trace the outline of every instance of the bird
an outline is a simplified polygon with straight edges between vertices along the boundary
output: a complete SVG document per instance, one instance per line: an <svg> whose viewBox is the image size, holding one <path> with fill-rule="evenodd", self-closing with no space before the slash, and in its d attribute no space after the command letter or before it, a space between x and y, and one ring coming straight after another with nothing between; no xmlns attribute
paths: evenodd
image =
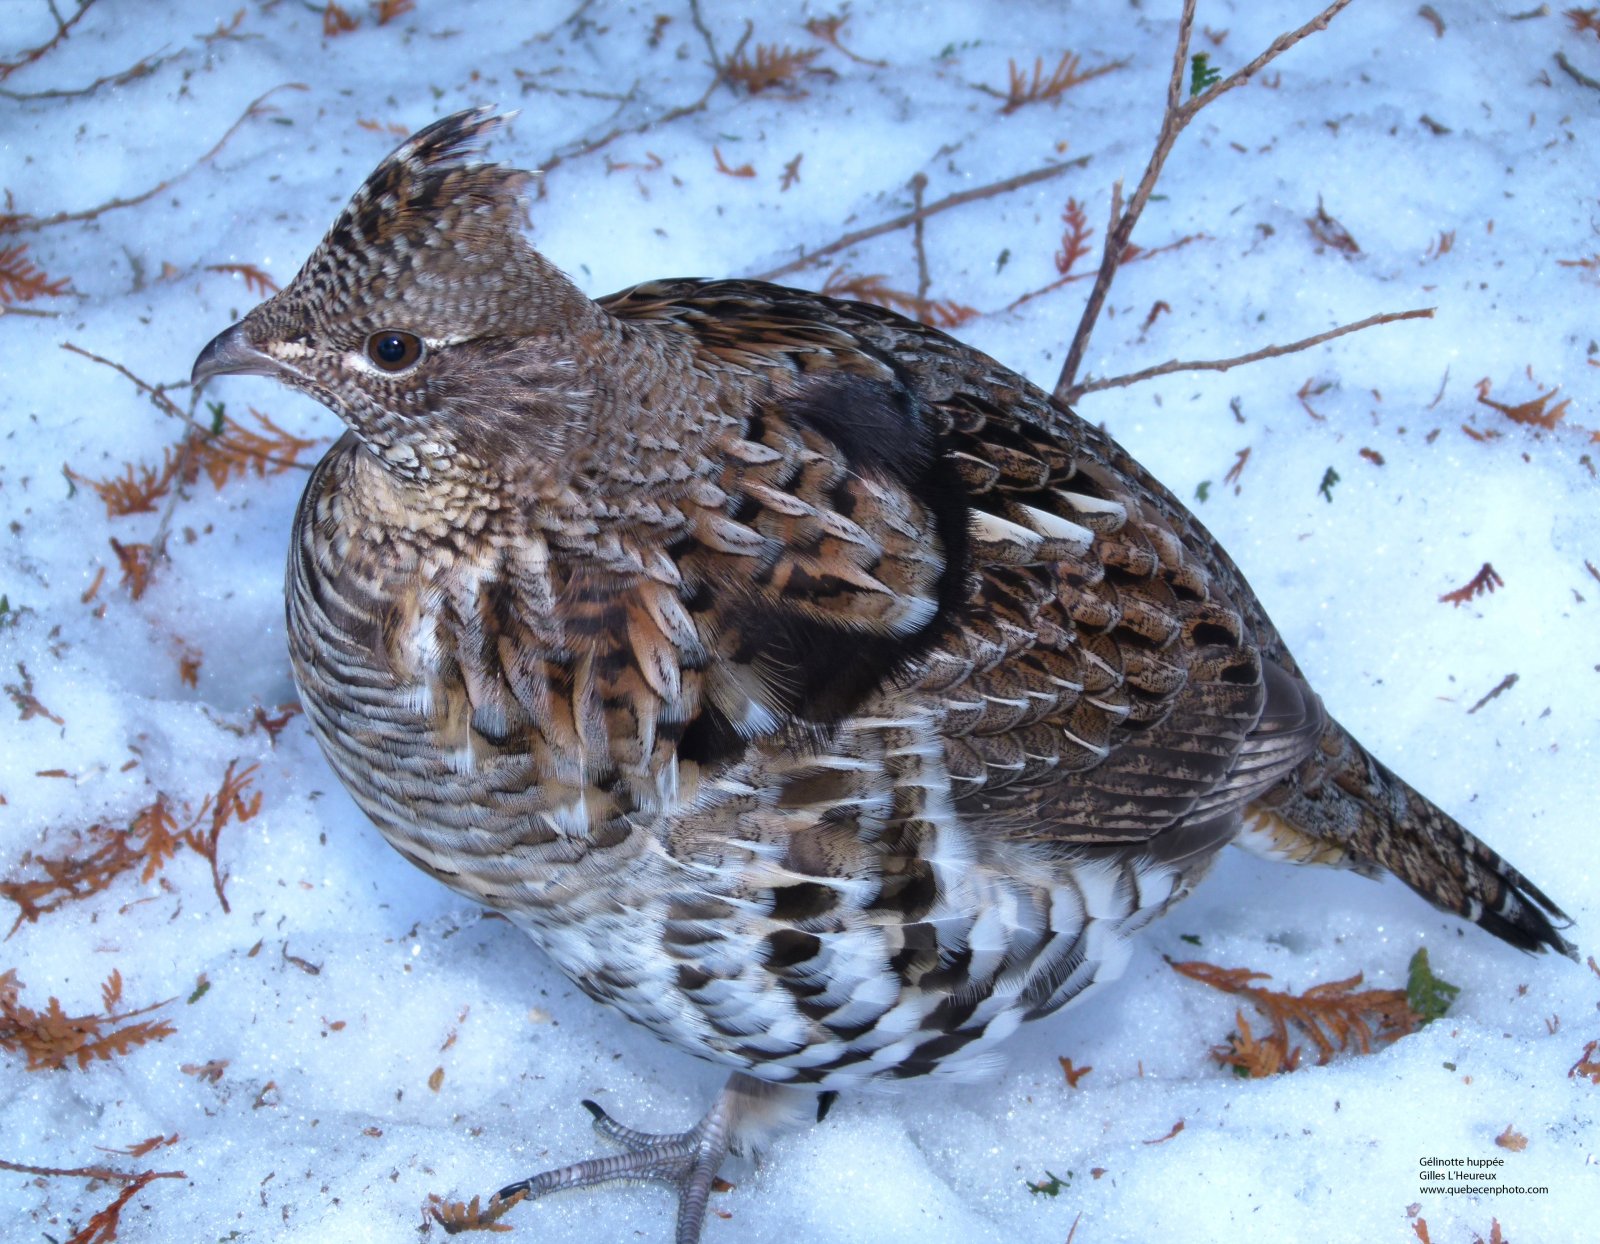
<svg viewBox="0 0 1600 1244"><path fill-rule="evenodd" d="M1185 506L1108 435L1005 366L950 336L881 307L744 279L659 279L591 300L526 238L530 173L488 160L484 147L505 116L481 106L427 125L379 163L291 282L203 347L191 378L262 373L317 398L347 426L312 474L293 521L286 589L289 654L307 720L333 770L389 843L426 873L516 922L579 988L686 1052L729 1068L728 1082L703 1118L681 1134L645 1135L587 1102L600 1135L621 1149L508 1185L503 1200L623 1179L664 1181L678 1189L676 1244L697 1244L718 1169L810 1103L868 1083L983 1073L1006 1036L1117 977L1138 931L1190 892L1226 844L1289 861L1397 877L1428 902L1523 950L1576 955L1561 908L1483 842L1375 759L1326 711L1236 564Z"/></svg>

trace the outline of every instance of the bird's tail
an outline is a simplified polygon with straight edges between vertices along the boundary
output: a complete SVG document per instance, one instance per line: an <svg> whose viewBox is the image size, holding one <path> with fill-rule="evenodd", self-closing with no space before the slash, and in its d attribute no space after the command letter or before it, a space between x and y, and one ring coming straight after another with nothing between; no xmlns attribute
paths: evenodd
<svg viewBox="0 0 1600 1244"><path fill-rule="evenodd" d="M1328 716L1316 748L1301 765L1246 807L1241 845L1296 862L1341 865L1375 876L1389 871L1430 902L1475 923L1512 945L1531 952L1550 948L1576 959L1576 948L1558 933L1554 921L1568 926L1571 920L1538 888L1469 831L1369 755L1345 729Z"/></svg>

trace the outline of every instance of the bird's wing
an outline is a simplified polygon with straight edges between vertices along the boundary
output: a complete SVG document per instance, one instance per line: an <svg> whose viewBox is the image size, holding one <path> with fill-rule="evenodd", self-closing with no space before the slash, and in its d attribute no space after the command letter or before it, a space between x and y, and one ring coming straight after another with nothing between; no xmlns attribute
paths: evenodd
<svg viewBox="0 0 1600 1244"><path fill-rule="evenodd" d="M885 714L901 702L932 706L958 808L1010 831L1078 843L1129 843L1233 812L1304 758L1315 741L1323 716L1241 576L1195 519L1112 442L1012 372L947 336L883 310L749 282L670 281L636 287L601 302L617 318L688 334L705 369L741 395L745 413L732 412L720 494L674 551L687 588L687 606L713 654L703 711L685 745L701 763L731 762L764 734L795 747L797 730L819 737L852 714Z"/></svg>

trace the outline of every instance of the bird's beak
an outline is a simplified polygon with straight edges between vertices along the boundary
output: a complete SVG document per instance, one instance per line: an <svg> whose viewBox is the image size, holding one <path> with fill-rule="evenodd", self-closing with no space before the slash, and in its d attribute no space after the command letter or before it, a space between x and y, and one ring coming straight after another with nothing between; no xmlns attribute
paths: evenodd
<svg viewBox="0 0 1600 1244"><path fill-rule="evenodd" d="M280 370L274 360L251 343L243 321L223 331L204 347L194 363L190 383L195 386L212 376L222 374L245 374L278 375Z"/></svg>

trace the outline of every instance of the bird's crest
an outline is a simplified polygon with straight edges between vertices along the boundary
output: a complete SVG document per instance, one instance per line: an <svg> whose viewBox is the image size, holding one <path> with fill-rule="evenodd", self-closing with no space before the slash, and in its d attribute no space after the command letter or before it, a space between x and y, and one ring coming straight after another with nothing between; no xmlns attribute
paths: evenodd
<svg viewBox="0 0 1600 1244"><path fill-rule="evenodd" d="M484 160L486 140L514 114L497 114L491 106L481 106L442 118L413 135L381 162L351 200L332 232L343 226L373 245L436 227L469 244L480 241L489 232L520 229L526 218L526 202L521 191L534 174Z"/></svg>
<svg viewBox="0 0 1600 1244"><path fill-rule="evenodd" d="M523 234L528 221L524 188L535 174L483 159L484 139L510 117L485 106L453 114L417 132L382 161L355 194L296 278L297 291L323 312L363 320L374 313L419 332L484 328L513 319L518 302L526 305L547 268Z"/></svg>

